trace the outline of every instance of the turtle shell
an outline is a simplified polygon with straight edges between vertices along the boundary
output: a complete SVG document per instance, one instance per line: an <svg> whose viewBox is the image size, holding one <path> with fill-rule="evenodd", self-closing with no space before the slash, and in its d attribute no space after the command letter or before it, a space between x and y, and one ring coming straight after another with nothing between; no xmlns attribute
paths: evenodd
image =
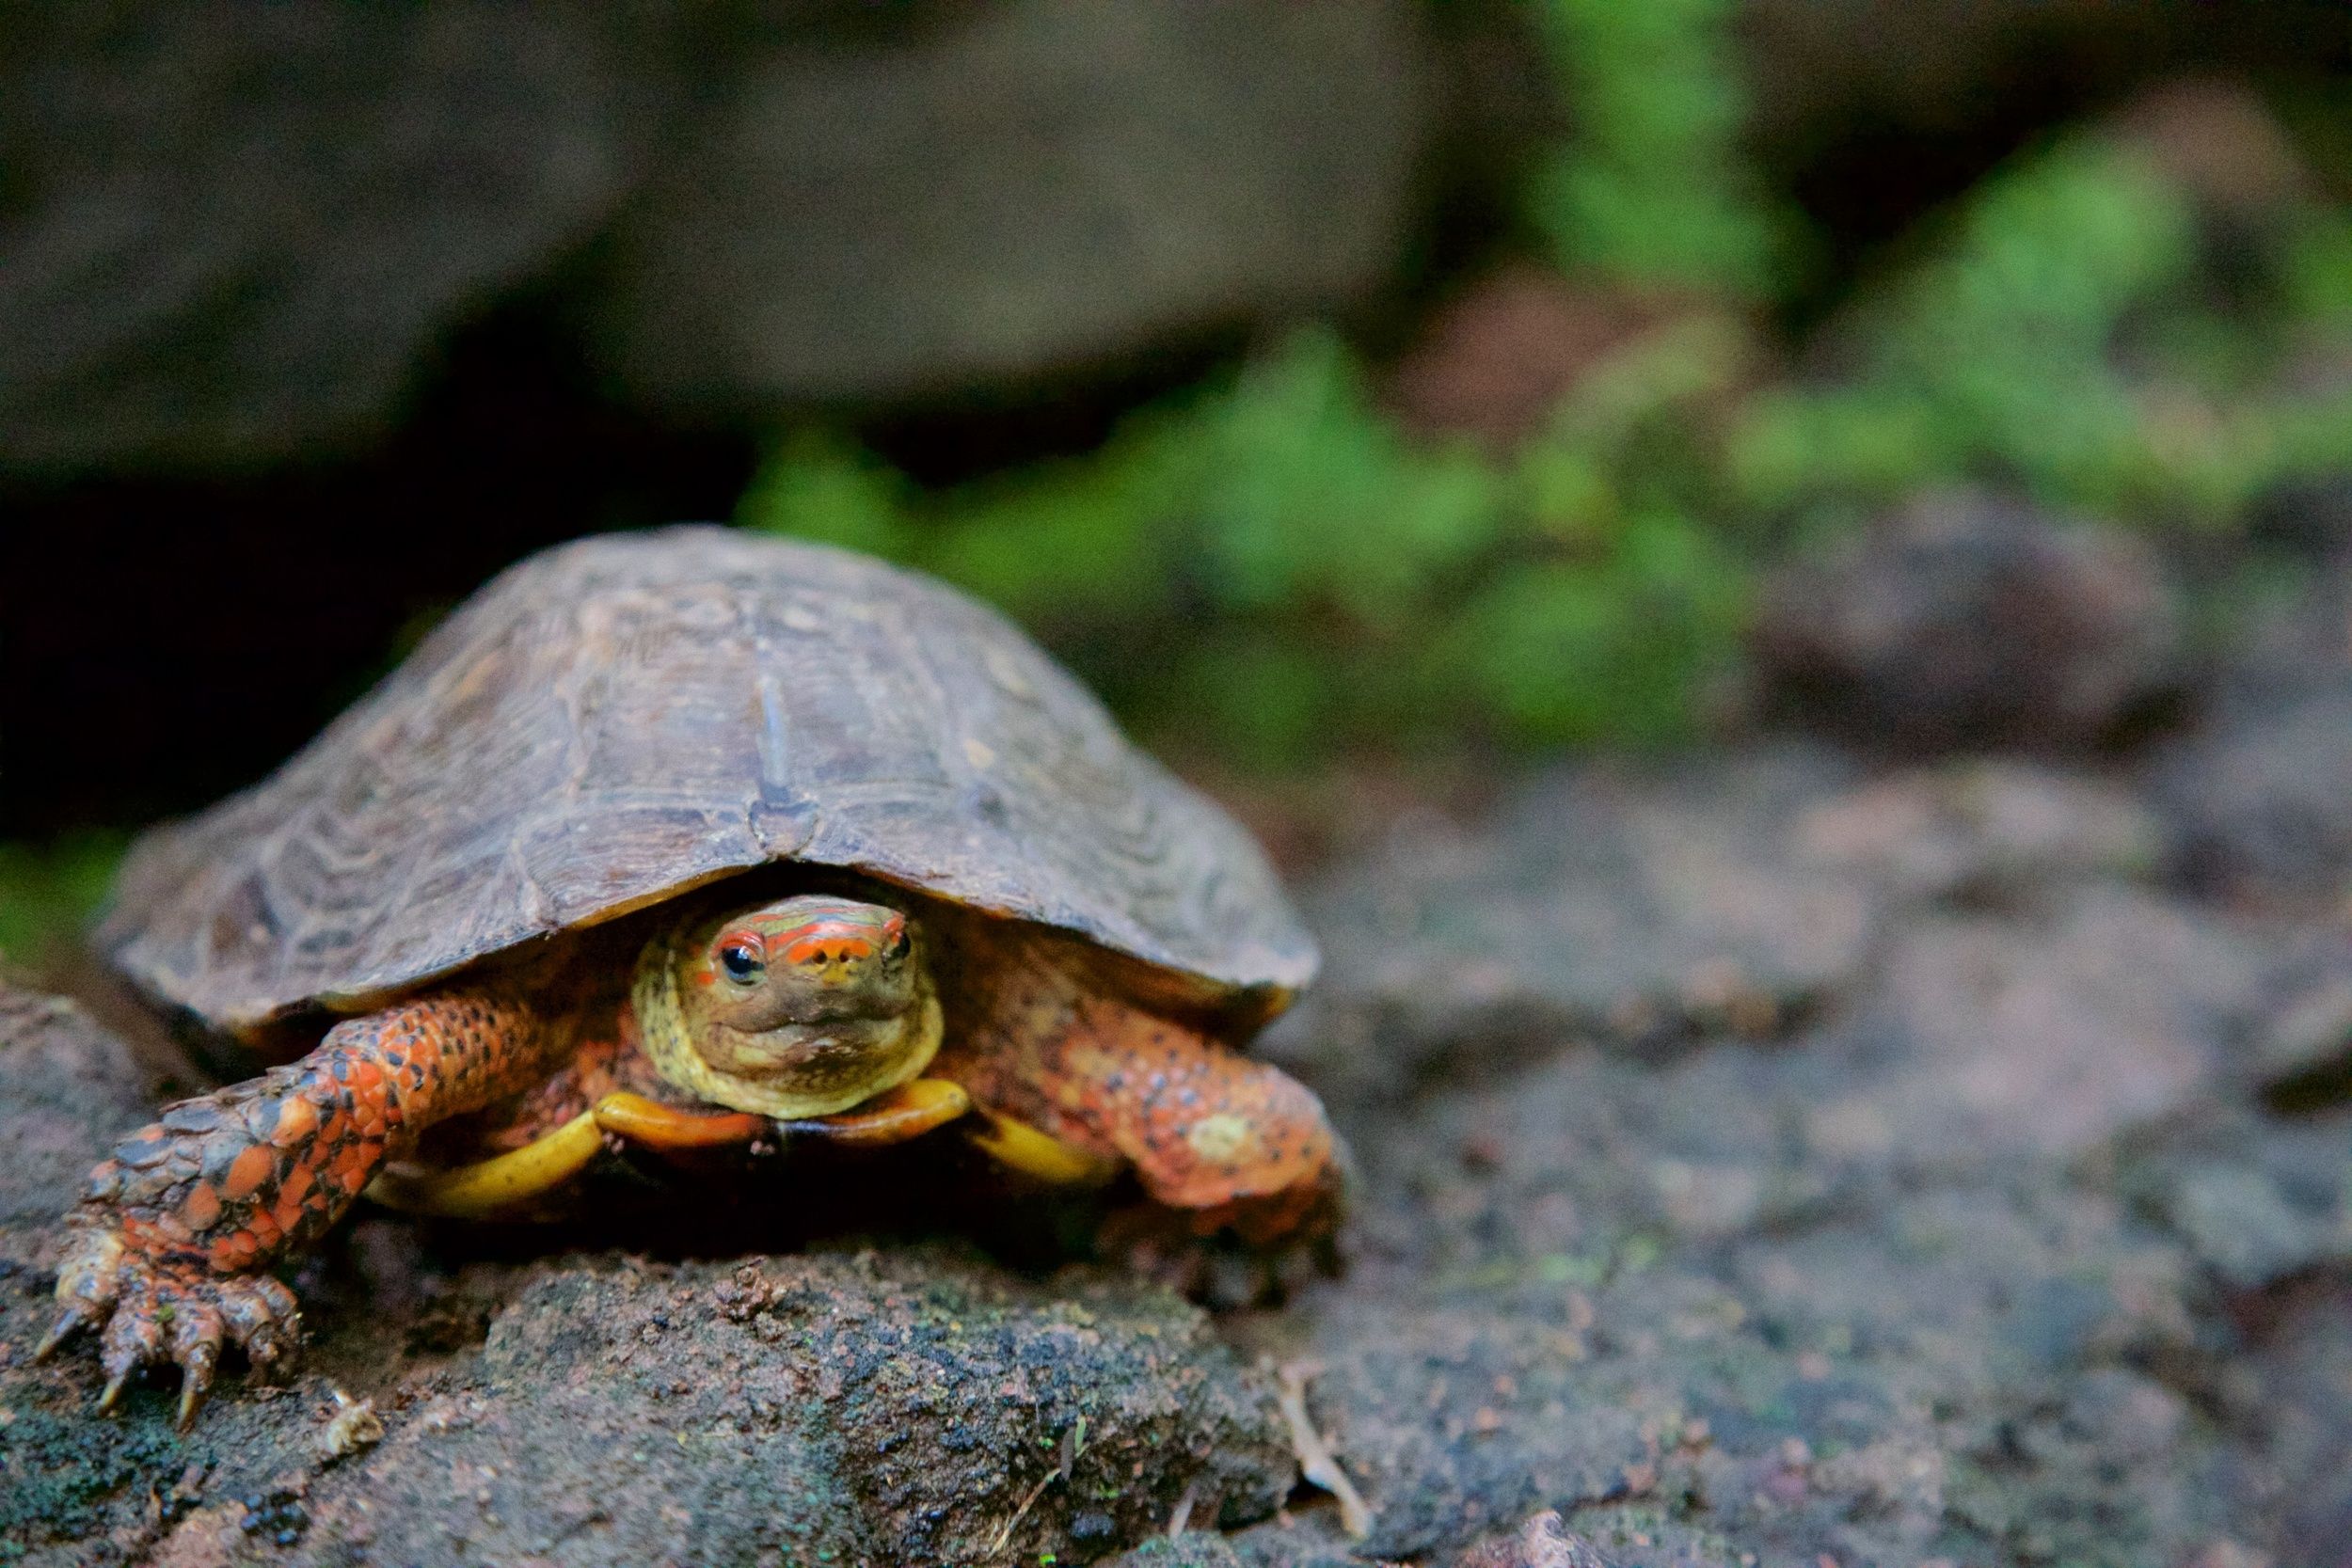
<svg viewBox="0 0 2352 1568"><path fill-rule="evenodd" d="M842 549L695 526L577 541L527 559L498 577L426 638L411 657L271 777L199 816L146 834L127 858L98 942L134 985L220 1031L244 1031L307 1007L355 1010L507 948L616 917L732 873L787 860L851 869L992 912L1046 924L1223 990L1257 989L1274 1000L1311 977L1317 954L1259 847L1232 819L1126 741L1098 702L1006 619L940 582Z"/></svg>

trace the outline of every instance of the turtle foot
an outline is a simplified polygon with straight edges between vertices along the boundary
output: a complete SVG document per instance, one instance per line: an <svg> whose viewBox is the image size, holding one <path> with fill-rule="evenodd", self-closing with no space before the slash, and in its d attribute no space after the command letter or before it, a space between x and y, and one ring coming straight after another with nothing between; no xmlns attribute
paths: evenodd
<svg viewBox="0 0 2352 1568"><path fill-rule="evenodd" d="M111 1411L132 1376L146 1365L169 1363L181 1369L183 1385L176 1424L187 1432L210 1389L225 1343L241 1347L255 1370L265 1375L290 1360L300 1341L300 1313L294 1292L267 1275L223 1275L198 1261L147 1253L128 1243L113 1226L102 1222L80 1225L59 1271L56 1294L61 1309L34 1352L36 1359L45 1358L85 1328L99 1334L99 1359L107 1380L97 1402L101 1411Z"/></svg>

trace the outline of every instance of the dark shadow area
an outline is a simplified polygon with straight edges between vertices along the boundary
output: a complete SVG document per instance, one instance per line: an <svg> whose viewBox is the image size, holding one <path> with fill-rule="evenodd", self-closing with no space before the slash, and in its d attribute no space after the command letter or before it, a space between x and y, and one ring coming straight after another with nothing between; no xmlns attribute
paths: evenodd
<svg viewBox="0 0 2352 1568"><path fill-rule="evenodd" d="M0 813L11 833L36 835L183 812L262 776L394 662L420 628L505 564L548 543L599 530L727 515L752 464L751 441L740 435L671 432L605 404L533 311L497 315L459 339L416 398L409 422L381 451L308 467L217 478L114 477L61 485L0 487L0 583L7 583L7 667L34 674L0 686Z"/></svg>

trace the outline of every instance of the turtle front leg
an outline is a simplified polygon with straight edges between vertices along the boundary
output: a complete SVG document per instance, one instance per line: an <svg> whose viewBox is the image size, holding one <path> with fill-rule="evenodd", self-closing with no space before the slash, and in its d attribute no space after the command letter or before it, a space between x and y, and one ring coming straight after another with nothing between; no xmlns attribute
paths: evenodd
<svg viewBox="0 0 2352 1568"><path fill-rule="evenodd" d="M168 1106L157 1122L126 1139L92 1173L84 1197L67 1220L72 1236L56 1282L60 1312L35 1353L43 1357L82 1328L101 1329L100 1359L108 1380L99 1404L110 1409L133 1372L149 1362L176 1362L183 1376L179 1419L184 1430L202 1402L226 1339L240 1343L256 1368L267 1370L295 1346L300 1323L294 1294L265 1272L279 1257L315 1242L342 1214L387 1161L407 1152L428 1125L481 1107L545 1072L560 1035L527 1003L469 990L428 996L337 1025L308 1056L260 1077Z"/></svg>
<svg viewBox="0 0 2352 1568"><path fill-rule="evenodd" d="M1050 1180L1094 1181L1120 1162L1134 1168L1147 1195L1202 1237L1229 1227L1254 1246L1307 1240L1336 1223L1342 1182L1337 1138L1313 1093L1272 1066L1248 1058L1209 1036L1106 994L1087 991L1047 977L1008 987L974 1037L945 1049L933 1071L965 1084L982 1118L976 1142L1005 1164Z"/></svg>

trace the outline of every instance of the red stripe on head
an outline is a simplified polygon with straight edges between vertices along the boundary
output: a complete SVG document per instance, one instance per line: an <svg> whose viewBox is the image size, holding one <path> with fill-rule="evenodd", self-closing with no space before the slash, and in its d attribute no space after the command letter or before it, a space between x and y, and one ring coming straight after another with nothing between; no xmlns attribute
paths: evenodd
<svg viewBox="0 0 2352 1568"><path fill-rule="evenodd" d="M868 958L877 950L869 927L838 921L813 921L797 927L783 940L778 950L785 962L798 964L822 958Z"/></svg>
<svg viewBox="0 0 2352 1568"><path fill-rule="evenodd" d="M877 911L868 906L821 912L769 930L769 950L787 963L799 964L824 958L864 959L897 942L905 928L904 917L894 911Z"/></svg>

